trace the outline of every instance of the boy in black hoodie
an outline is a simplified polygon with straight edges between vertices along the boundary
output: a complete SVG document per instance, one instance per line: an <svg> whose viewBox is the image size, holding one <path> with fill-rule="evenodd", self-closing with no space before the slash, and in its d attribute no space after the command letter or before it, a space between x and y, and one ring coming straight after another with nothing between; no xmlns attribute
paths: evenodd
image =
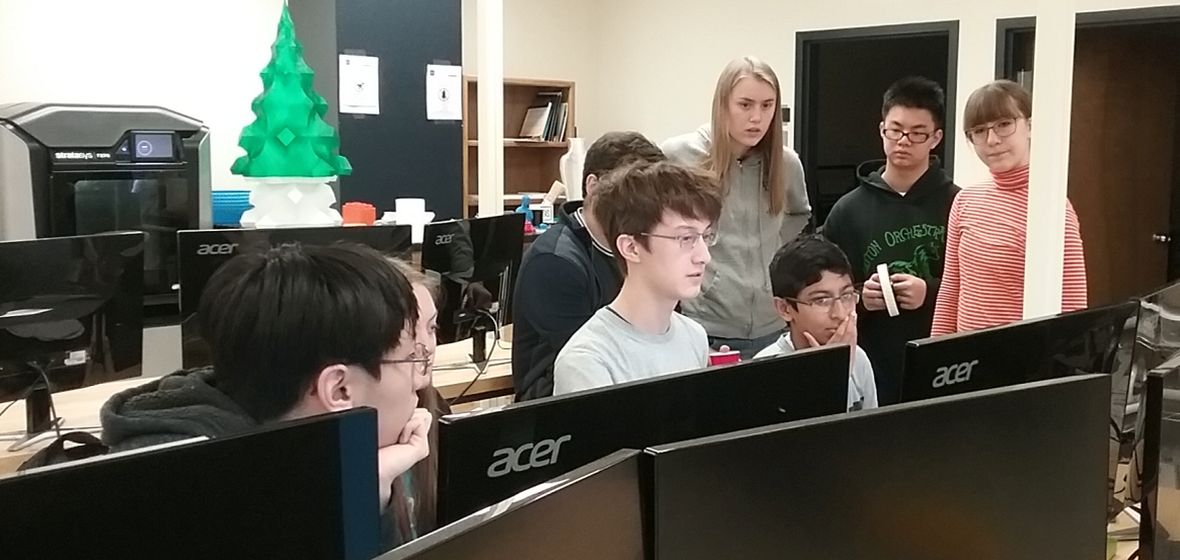
<svg viewBox="0 0 1180 560"><path fill-rule="evenodd" d="M197 310L203 336L212 349L213 367L177 372L112 396L99 411L104 441L115 452L202 436L216 438L241 434L266 424L363 406L377 409L379 496L374 496L374 505L382 505L382 549L394 548L404 537L396 528L410 518L411 505L393 494L394 481L429 454L430 411L418 408L417 391L425 386L430 350L417 334L418 304L409 281L386 256L368 247L342 245L326 247L285 245L262 252L238 255L219 268L209 280ZM291 456L275 460L298 460L297 448Z"/></svg>
<svg viewBox="0 0 1180 560"><path fill-rule="evenodd" d="M862 309L858 323L860 344L869 356L875 369L880 405L892 404L899 401L905 342L929 336L937 294L942 275L948 217L952 202L959 190L930 153L943 139L944 92L937 83L922 77L908 77L895 82L884 94L880 132L886 159L882 168L880 159L864 163L858 168L859 186L841 198L833 208L824 225L824 234L846 253L853 266L854 282L863 283ZM889 316L881 280L876 272L880 264L886 264L899 315Z"/></svg>

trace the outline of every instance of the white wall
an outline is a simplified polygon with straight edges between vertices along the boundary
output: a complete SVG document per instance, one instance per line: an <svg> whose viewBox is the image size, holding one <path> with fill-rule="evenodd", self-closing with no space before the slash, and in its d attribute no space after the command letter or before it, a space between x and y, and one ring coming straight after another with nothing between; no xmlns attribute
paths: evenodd
<svg viewBox="0 0 1180 560"><path fill-rule="evenodd" d="M258 74L269 59L282 0L0 0L0 102L40 101L161 105L201 120L210 128L212 178L214 189L240 188L244 181L228 172L231 164L242 153L236 144L241 129L253 120L249 103L263 88Z"/></svg>
<svg viewBox="0 0 1180 560"><path fill-rule="evenodd" d="M504 77L509 78L535 78L569 80L576 83L576 118L579 136L593 140L607 130L602 128L601 95L598 82L601 59L597 45L601 32L602 8L597 0L504 0ZM463 0L463 58L466 74L475 75L478 71L476 52L475 0Z"/></svg>
<svg viewBox="0 0 1180 560"><path fill-rule="evenodd" d="M958 92L956 114L961 114L967 94L994 77L995 19L1033 15L1036 3L1028 0L992 0L985 2L934 0L866 0L838 2L827 0L796 0L788 2L761 0L736 4L706 1L664 0L604 0L595 23L599 94L594 123L581 122L601 131L623 128L638 129L657 141L694 128L708 120L712 91L717 75L728 60L746 54L758 56L777 69L786 102L794 107L796 31L802 31L950 20L959 20ZM947 135L955 140L955 180L966 185L987 175L960 133ZM1139 0L1076 0L1079 12L1179 4Z"/></svg>

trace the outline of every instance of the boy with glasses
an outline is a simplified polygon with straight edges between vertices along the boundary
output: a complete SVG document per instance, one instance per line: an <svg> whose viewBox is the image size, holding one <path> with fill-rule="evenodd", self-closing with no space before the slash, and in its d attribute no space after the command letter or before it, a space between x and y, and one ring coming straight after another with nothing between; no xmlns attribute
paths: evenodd
<svg viewBox="0 0 1180 560"><path fill-rule="evenodd" d="M698 296L710 258L709 247L718 241L714 227L721 211L722 193L714 175L666 162L634 164L612 172L601 180L592 211L603 229L625 277L617 298L596 313L573 336L558 355L554 368L554 395L654 377L658 375L707 367L709 347L704 327L675 311L679 302Z"/></svg>
<svg viewBox="0 0 1180 560"><path fill-rule="evenodd" d="M853 282L863 285L863 306L859 318L860 341L875 366L881 403L890 404L899 401L905 342L929 336L942 277L948 218L952 204L959 190L931 153L943 139L944 93L938 84L925 78L913 77L897 81L884 93L880 131L886 160L865 162L858 170L860 185L839 200L827 218L823 231L851 260ZM891 286L896 301L887 303L885 294ZM877 269L886 269L888 278L881 278Z"/></svg>
<svg viewBox="0 0 1180 560"><path fill-rule="evenodd" d="M392 498L394 480L429 455L430 412L419 407L416 391L424 386L429 358L427 345L417 340L418 305L410 283L387 257L368 247L345 245L326 247L286 245L265 252L238 255L214 272L201 297L197 312L204 337L212 348L213 366L175 373L114 395L101 409L102 439L114 452L202 436L213 438L243 434L261 425L366 406L377 410L379 496L375 496L382 509L382 544L385 549L401 544L394 527L408 521L410 504Z"/></svg>
<svg viewBox="0 0 1180 560"><path fill-rule="evenodd" d="M774 343L757 354L754 359L785 355L798 349L846 343L853 348L848 395L848 411L878 407L877 389L872 365L868 356L857 344L858 335L856 307L860 297L853 283L850 263L838 247L820 235L809 235L789 242L778 250L769 268L776 311L788 325L788 331Z"/></svg>
<svg viewBox="0 0 1180 560"><path fill-rule="evenodd" d="M553 394L553 370L556 357L573 334L600 309L612 301L618 294L623 278L601 224L595 219L593 211L599 179L615 169L636 161L656 162L665 160L664 154L642 134L629 132L607 132L591 145L586 154L582 178L586 196L584 201L569 202L558 209L558 222L535 240L523 257L517 276L513 306L512 374L517 401L548 397Z"/></svg>

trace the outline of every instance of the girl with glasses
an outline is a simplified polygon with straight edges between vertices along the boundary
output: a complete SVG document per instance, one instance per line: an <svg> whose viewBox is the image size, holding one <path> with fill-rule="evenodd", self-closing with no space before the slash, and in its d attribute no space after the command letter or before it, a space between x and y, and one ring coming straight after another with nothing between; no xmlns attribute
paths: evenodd
<svg viewBox="0 0 1180 560"><path fill-rule="evenodd" d="M1023 316L1024 273L1029 184L1029 160L1031 140L1031 98L1028 92L1012 81L998 80L977 89L968 99L964 116L964 131L975 152L991 173L991 181L963 190L954 201L949 218L943 282L937 298L932 335L980 329L1020 321ZM1086 272L1078 217L1067 200L1065 227L1062 312L1084 309L1087 304Z"/></svg>

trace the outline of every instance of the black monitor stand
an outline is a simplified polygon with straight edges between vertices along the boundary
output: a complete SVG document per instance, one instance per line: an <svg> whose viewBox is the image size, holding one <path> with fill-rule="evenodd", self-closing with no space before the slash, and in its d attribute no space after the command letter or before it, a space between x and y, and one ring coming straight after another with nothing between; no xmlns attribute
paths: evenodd
<svg viewBox="0 0 1180 560"><path fill-rule="evenodd" d="M28 365L39 375L39 379L30 387L24 400L25 404L26 427L24 434L6 449L10 452L19 451L31 445L37 438L50 431L59 432L64 420L57 415L53 402L47 375L42 367L34 362Z"/></svg>

